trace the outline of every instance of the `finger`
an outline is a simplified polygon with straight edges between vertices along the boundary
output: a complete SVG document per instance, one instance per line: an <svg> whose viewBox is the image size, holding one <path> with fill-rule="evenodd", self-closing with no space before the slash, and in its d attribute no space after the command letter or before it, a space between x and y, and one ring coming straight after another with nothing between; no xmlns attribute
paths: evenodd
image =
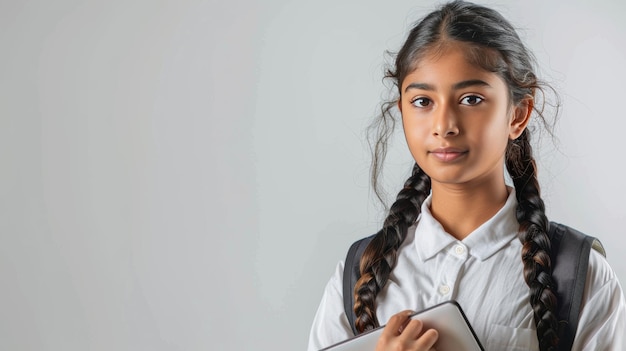
<svg viewBox="0 0 626 351"><path fill-rule="evenodd" d="M412 314L414 312L406 310L396 314L391 317L383 330L381 336L390 337L394 337L399 335Z"/></svg>
<svg viewBox="0 0 626 351"><path fill-rule="evenodd" d="M438 332L434 329L429 329L423 333L421 337L417 340L416 345L419 349L429 350L434 348L434 346L438 339Z"/></svg>
<svg viewBox="0 0 626 351"><path fill-rule="evenodd" d="M423 324L421 320L411 319L407 323L401 333L400 337L404 340L417 340L422 333L423 329Z"/></svg>

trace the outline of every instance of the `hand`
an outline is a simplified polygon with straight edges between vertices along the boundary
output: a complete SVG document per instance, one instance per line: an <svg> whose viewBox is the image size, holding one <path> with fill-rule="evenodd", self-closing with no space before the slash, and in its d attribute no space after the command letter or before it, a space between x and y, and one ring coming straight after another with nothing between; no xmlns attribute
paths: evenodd
<svg viewBox="0 0 626 351"><path fill-rule="evenodd" d="M392 316L383 330L376 347L376 351L435 351L434 346L438 338L438 332L434 329L429 329L423 332L423 323L419 320L408 318L414 313L411 311L403 311Z"/></svg>

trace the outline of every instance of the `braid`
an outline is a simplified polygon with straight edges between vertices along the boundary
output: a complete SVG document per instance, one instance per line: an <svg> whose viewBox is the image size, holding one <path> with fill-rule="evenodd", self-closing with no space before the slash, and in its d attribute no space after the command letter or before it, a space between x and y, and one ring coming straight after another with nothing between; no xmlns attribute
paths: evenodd
<svg viewBox="0 0 626 351"><path fill-rule="evenodd" d="M506 158L507 169L514 182L518 204L516 215L520 225L519 237L523 245L522 252L522 258L524 266L524 278L530 289L530 302L533 310L540 350L555 350L558 343L558 321L556 316L557 304L556 289L552 274L552 266L550 258L551 247L548 235L549 223L545 213L544 203L540 196L540 189L537 177L535 159L534 161L528 133L525 129L521 136L513 141L509 141Z"/></svg>
<svg viewBox="0 0 626 351"><path fill-rule="evenodd" d="M430 178L415 164L410 178L405 182L404 187L399 193L391 208L382 228L366 248L360 262L361 276L355 286L354 310L356 317L356 328L360 332L375 328L380 325L376 315L376 296L386 284L390 274L397 262L397 251L406 237L408 228L416 221L421 209L421 205L430 192Z"/></svg>

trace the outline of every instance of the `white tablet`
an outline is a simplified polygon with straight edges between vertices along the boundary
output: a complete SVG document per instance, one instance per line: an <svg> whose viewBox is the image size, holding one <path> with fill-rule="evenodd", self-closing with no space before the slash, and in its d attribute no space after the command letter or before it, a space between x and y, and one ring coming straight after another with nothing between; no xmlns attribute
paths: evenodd
<svg viewBox="0 0 626 351"><path fill-rule="evenodd" d="M418 312L411 316L412 319L418 319L422 321L426 330L432 328L438 331L439 337L437 342L434 347L438 351L482 351L484 350L462 310L460 305L452 299L422 311ZM384 327L384 325L371 331L359 335L321 350L319 351L374 351L378 340Z"/></svg>

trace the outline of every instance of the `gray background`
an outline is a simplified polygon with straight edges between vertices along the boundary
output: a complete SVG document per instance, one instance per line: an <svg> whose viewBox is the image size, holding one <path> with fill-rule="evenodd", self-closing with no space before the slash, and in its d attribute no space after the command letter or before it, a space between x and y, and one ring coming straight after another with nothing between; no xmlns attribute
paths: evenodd
<svg viewBox="0 0 626 351"><path fill-rule="evenodd" d="M306 347L308 331L325 283L352 241L376 230L383 215L368 189L368 154L363 134L386 90L381 82L385 50L397 50L412 22L434 6L426 1L286 1L152 1L148 0L0 1L0 335L0 350L300 350ZM626 52L625 5L619 1L534 1L489 2L520 28L520 33L541 62L542 74L561 94L564 105L554 144L551 139L537 152L549 217L600 237L608 249L609 260L623 283L626 279L626 261L622 258L625 215L622 170L624 159ZM395 194L412 163L401 136L394 145L386 177L389 191Z"/></svg>

